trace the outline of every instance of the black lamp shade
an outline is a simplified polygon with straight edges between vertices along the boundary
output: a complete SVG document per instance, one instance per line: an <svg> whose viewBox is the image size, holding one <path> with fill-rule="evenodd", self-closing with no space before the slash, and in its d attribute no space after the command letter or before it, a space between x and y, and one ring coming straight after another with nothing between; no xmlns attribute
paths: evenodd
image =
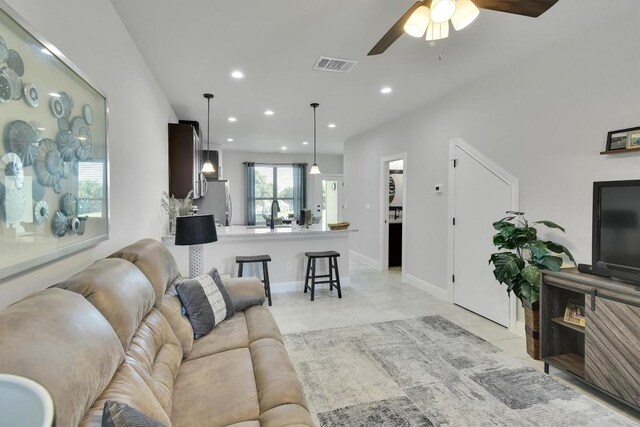
<svg viewBox="0 0 640 427"><path fill-rule="evenodd" d="M181 216L176 218L176 224L175 245L194 245L214 242L218 241L214 217L211 213L207 215Z"/></svg>

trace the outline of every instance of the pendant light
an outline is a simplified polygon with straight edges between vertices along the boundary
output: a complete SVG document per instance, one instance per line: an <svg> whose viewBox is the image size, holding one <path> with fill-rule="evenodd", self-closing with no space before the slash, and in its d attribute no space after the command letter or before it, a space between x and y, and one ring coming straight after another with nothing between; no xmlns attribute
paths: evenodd
<svg viewBox="0 0 640 427"><path fill-rule="evenodd" d="M207 107L208 114L207 119L207 159L203 165L201 172L209 174L211 173L215 173L215 169L210 159L210 102L214 95L209 93L202 94L207 100L208 109Z"/></svg>
<svg viewBox="0 0 640 427"><path fill-rule="evenodd" d="M315 175L317 174L321 174L321 172L316 162L316 108L320 105L317 103L312 103L309 105L313 108L314 120L314 133L313 137L314 151L313 164L310 170L309 174Z"/></svg>

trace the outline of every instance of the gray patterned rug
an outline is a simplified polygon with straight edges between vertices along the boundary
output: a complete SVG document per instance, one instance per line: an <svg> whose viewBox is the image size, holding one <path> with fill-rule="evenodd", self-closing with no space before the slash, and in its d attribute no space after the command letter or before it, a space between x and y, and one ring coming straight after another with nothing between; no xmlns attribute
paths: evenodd
<svg viewBox="0 0 640 427"><path fill-rule="evenodd" d="M577 391L534 369L466 330L440 316L430 316L417 319L396 321L287 335L285 339L290 355L303 384L309 403L321 426L369 427L374 426L552 426L636 426L630 420L605 408Z"/></svg>

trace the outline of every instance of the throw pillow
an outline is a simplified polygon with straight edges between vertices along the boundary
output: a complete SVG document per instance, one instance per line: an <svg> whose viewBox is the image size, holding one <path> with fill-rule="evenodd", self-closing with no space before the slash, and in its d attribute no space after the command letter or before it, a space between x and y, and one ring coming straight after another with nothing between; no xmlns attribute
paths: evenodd
<svg viewBox="0 0 640 427"><path fill-rule="evenodd" d="M210 272L196 278L183 281L176 285L176 291L186 311L187 316L191 324L194 331L194 338L198 339L208 333L219 323L235 314L235 310L228 293L223 283L217 270L214 268Z"/></svg>
<svg viewBox="0 0 640 427"><path fill-rule="evenodd" d="M152 418L151 418L132 407L126 404L109 400L105 402L103 412L102 423L102 427L166 427L165 425Z"/></svg>

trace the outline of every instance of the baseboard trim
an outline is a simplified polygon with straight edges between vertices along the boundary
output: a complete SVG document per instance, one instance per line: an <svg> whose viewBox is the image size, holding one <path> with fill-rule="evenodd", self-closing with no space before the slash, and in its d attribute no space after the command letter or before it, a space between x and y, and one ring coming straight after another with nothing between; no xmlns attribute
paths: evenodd
<svg viewBox="0 0 640 427"><path fill-rule="evenodd" d="M371 258L353 250L349 250L349 254L352 259L356 261L367 265L376 269L380 269L381 267L380 263L378 260Z"/></svg>
<svg viewBox="0 0 640 427"><path fill-rule="evenodd" d="M272 294L273 293L298 292L302 292L304 289L304 281L292 281L290 282L275 282L270 284ZM350 287L350 277L340 277L340 283L342 288L346 288ZM326 283L325 286L329 286Z"/></svg>
<svg viewBox="0 0 640 427"><path fill-rule="evenodd" d="M416 277L410 274L403 272L402 281L416 288L424 291L436 297L437 298L446 302L450 302L448 298L449 294L447 290L442 288L423 280Z"/></svg>

